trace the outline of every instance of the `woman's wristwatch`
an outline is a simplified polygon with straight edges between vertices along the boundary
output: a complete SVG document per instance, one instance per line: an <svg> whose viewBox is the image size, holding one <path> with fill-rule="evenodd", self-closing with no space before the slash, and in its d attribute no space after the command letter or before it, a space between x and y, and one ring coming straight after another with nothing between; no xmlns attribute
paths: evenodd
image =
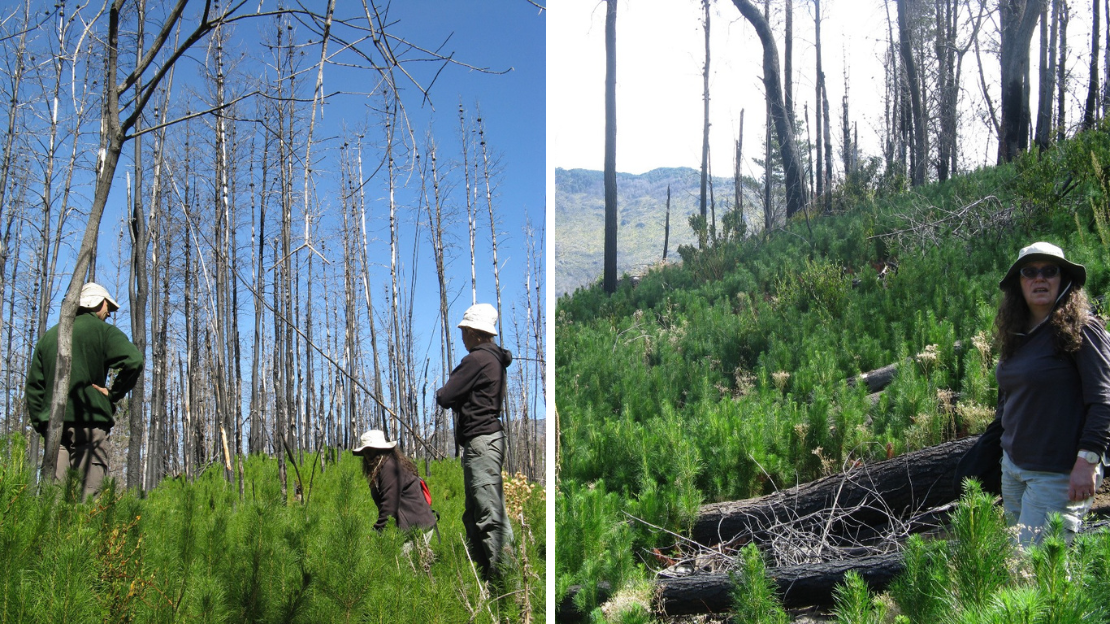
<svg viewBox="0 0 1110 624"><path fill-rule="evenodd" d="M1078 450L1077 457L1082 459L1093 465L1101 463L1101 456L1097 453L1091 451L1083 450Z"/></svg>

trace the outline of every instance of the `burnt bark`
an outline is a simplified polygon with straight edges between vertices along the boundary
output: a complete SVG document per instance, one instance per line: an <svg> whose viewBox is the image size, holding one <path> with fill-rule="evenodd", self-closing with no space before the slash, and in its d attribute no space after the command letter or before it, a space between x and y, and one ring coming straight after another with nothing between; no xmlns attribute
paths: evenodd
<svg viewBox="0 0 1110 624"><path fill-rule="evenodd" d="M1042 11L1040 72L1039 83L1038 110L1034 141L1038 148L1042 150L1047 149L1051 140L1051 134L1053 103L1053 94L1056 75L1056 53L1059 17L1059 0L1053 0L1051 18L1048 14L1047 7Z"/></svg>
<svg viewBox="0 0 1110 624"><path fill-rule="evenodd" d="M665 263L667 259L669 241L670 219L670 209L671 191L670 186L668 183L667 192L665 224L664 242L662 260Z"/></svg>
<svg viewBox="0 0 1110 624"><path fill-rule="evenodd" d="M1027 149L1029 136L1028 81L1030 42L1033 30L1040 16L1045 0L1002 0L999 7L1001 22L1001 49L1000 53L1001 75L1001 94L999 132L998 163L1008 162Z"/></svg>
<svg viewBox="0 0 1110 624"><path fill-rule="evenodd" d="M617 285L617 194L615 163L616 155L616 115L615 92L616 70L616 22L617 0L607 0L606 27L605 127L604 170L605 229L604 236L604 265L603 288L606 293L614 293Z"/></svg>
<svg viewBox="0 0 1110 624"><path fill-rule="evenodd" d="M1089 129L1093 127L1098 117L1099 67L1099 61L1098 57L1100 38L1100 0L1092 0L1092 33L1088 90L1085 105L1082 129Z"/></svg>
<svg viewBox="0 0 1110 624"><path fill-rule="evenodd" d="M1060 141L1064 140L1066 127L1065 103L1067 74L1066 69L1067 45L1067 27L1069 20L1069 10L1066 0L1060 0L1059 31L1059 59L1057 65L1057 107L1056 140Z"/></svg>
<svg viewBox="0 0 1110 624"><path fill-rule="evenodd" d="M729 541L740 535L748 535L758 541L767 537L766 527L778 522L787 522L836 507L847 511L836 523L841 531L850 526L886 523L890 513L901 516L913 511L939 506L955 500L959 494L954 483L956 463L979 437L975 436L950 442L871 464L867 464L793 488L749 500L714 503L702 506L691 532L692 539L700 544L710 545Z"/></svg>
<svg viewBox="0 0 1110 624"><path fill-rule="evenodd" d="M703 219L707 218L707 182L709 167L708 161L709 155L709 130L710 126L709 107L710 44L710 5L709 0L703 0L704 18L703 22L705 50L705 60L703 68L703 105L704 111L700 179L700 213Z"/></svg>
<svg viewBox="0 0 1110 624"><path fill-rule="evenodd" d="M787 219L805 208L805 186L789 115L784 104L779 76L778 53L770 27L757 8L747 0L732 0L741 13L755 29L763 46L764 54L763 62L764 74L763 79L774 125L778 136L786 182L787 208L786 213Z"/></svg>
<svg viewBox="0 0 1110 624"><path fill-rule="evenodd" d="M848 571L855 571L867 582L873 592L882 592L904 568L901 552L854 559L770 568L766 572L774 582L779 596L785 607L822 606L827 607L834 605L834 590L843 580ZM736 586L728 574L706 574L664 579L656 583L656 612L669 616L728 612L732 607L731 593Z"/></svg>
<svg viewBox="0 0 1110 624"><path fill-rule="evenodd" d="M924 105L922 100L921 87L917 71L916 61L913 56L909 23L909 0L898 0L897 9L899 32L899 51L906 75L910 96L910 106L913 130L911 156L911 184L918 187L926 182L926 168L928 156L928 149Z"/></svg>

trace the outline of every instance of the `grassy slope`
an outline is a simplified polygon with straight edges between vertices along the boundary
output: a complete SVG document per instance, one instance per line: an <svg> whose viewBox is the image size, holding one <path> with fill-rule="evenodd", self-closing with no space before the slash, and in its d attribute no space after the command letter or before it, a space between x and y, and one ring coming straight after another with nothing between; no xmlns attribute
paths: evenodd
<svg viewBox="0 0 1110 624"><path fill-rule="evenodd" d="M557 597L571 584L606 579L619 586L644 574L636 553L674 541L626 519L625 512L672 530L684 530L702 502L749 497L835 471L848 460L870 460L932 444L981 427L992 415L994 358L988 337L997 301L997 281L1020 247L1034 240L1054 241L1089 269L1088 294L1103 297L1110 283L1110 231L1094 218L1107 212L1107 194L1090 155L1110 164L1110 139L1098 131L1044 155L900 194L877 197L870 180L845 185L836 199L837 215L790 223L786 231L697 254L687 251L683 265L653 271L633 290L629 284L609 298L595 287L558 300L556 318L556 393L560 407L562 460L557 498ZM894 362L907 362L876 406L845 379ZM895 261L898 272L879 280L872 264ZM894 235L921 223L939 223L926 231ZM958 396L957 410L944 410L941 397ZM588 590L580 599L586 607L594 599Z"/></svg>
<svg viewBox="0 0 1110 624"><path fill-rule="evenodd" d="M275 461L253 456L247 461L244 500L223 479L218 467L207 471L194 483L169 479L142 499L111 492L90 503L76 505L54 488L37 497L31 475L22 463L22 437L0 443L0 563L0 622L196 622L317 622L378 621L398 622L521 621L544 614L544 507L542 489L523 499L527 528L518 519L512 524L527 561L510 572L504 587L495 588L495 597L520 588L527 577L527 591L493 600L482 596L462 543L463 474L457 462L435 462L427 479L440 517L441 544L433 540L430 552L406 554L402 551L406 536L391 527L380 535L372 529L377 513L356 460L347 452L322 475L317 466L307 503L281 501Z"/></svg>

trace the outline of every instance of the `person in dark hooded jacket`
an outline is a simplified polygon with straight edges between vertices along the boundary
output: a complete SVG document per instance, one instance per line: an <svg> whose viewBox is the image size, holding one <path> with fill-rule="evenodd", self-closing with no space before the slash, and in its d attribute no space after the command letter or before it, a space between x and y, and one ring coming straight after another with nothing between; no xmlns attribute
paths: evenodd
<svg viewBox="0 0 1110 624"><path fill-rule="evenodd" d="M512 353L492 342L496 334L497 310L489 304L477 304L470 307L459 324L463 342L469 352L452 372L446 384L436 392L436 401L441 407L453 409L456 415L455 436L457 444L463 448L465 503L463 523L466 530L469 554L486 580L493 579L504 552L512 543L513 534L505 508L502 473L506 439L500 419L505 382L505 371L512 361Z"/></svg>

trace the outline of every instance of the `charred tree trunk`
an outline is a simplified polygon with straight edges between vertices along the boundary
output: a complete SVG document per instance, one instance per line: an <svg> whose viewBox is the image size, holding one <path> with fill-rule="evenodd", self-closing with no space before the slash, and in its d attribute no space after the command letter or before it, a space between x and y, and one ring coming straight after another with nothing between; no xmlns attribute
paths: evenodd
<svg viewBox="0 0 1110 624"><path fill-rule="evenodd" d="M783 73L784 103L793 129L795 111L794 107L792 83L793 69L792 31L793 27L793 0L786 0L784 5L785 11L784 54Z"/></svg>
<svg viewBox="0 0 1110 624"><path fill-rule="evenodd" d="M662 260L665 263L667 259L669 239L670 221L670 211L671 189L668 183L667 192L665 222L664 245L663 247Z"/></svg>
<svg viewBox="0 0 1110 624"><path fill-rule="evenodd" d="M786 608L794 608L810 606L830 607L834 605L835 591L849 571L857 572L875 593L883 592L904 568L901 552L852 559L802 565L767 568L767 574L775 584L777 594ZM734 604L731 595L737 584L726 574L705 574L663 579L656 583L657 600L656 611L667 616L728 612Z"/></svg>
<svg viewBox="0 0 1110 624"><path fill-rule="evenodd" d="M1056 141L1063 141L1066 137L1066 125L1065 104L1067 71L1066 73L1067 41L1066 31L1069 20L1069 11L1067 0L1060 0L1060 6L1059 29L1060 33L1059 44L1059 59L1057 65L1057 106Z"/></svg>
<svg viewBox="0 0 1110 624"><path fill-rule="evenodd" d="M1092 0L1092 32L1088 90L1085 105L1082 129L1086 130L1093 127L1098 119L1099 65L1100 23L1100 0Z"/></svg>
<svg viewBox="0 0 1110 624"><path fill-rule="evenodd" d="M1042 10L1041 23L1041 48L1038 102L1038 111L1034 142L1041 151L1047 149L1052 139L1051 127L1052 123L1054 82L1056 78L1056 53L1059 19L1060 0L1053 0L1051 18L1048 13L1047 6Z"/></svg>
<svg viewBox="0 0 1110 624"><path fill-rule="evenodd" d="M999 124L999 140L998 163L1009 162L1028 147L1029 128L1028 109L1028 80L1030 40L1045 0L1002 0L1000 4L1001 32L1000 62L1001 66L1001 118Z"/></svg>
<svg viewBox="0 0 1110 624"><path fill-rule="evenodd" d="M822 103L824 83L821 79L823 75L822 62L822 56L820 52L820 0L814 0L815 44L816 73L815 88L815 126L814 133L816 137L815 197L818 202L827 190L825 186L824 167L824 137L823 128L824 124Z"/></svg>
<svg viewBox="0 0 1110 624"><path fill-rule="evenodd" d="M737 216L741 228L745 227L745 222L743 210L743 190L742 167L742 149L743 131L744 109L741 109L740 116L738 133L736 143L736 148L734 164L734 203Z"/></svg>
<svg viewBox="0 0 1110 624"><path fill-rule="evenodd" d="M142 136L134 141L134 190L131 200L131 215L129 225L131 240L131 257L129 283L129 295L132 341L145 358L147 340L146 309L149 284L146 263L149 241L144 205ZM126 487L135 490L142 488L141 457L145 410L145 375L139 375L128 401L129 433ZM144 11L141 7L136 36L138 41L143 42ZM161 149L159 149L156 166L156 173L161 171ZM141 62L141 53L144 45L136 46L137 62ZM157 178L154 182L154 193L157 194L158 182ZM141 130L141 119L136 124L136 130ZM167 84L167 101L170 88Z"/></svg>
<svg viewBox="0 0 1110 624"><path fill-rule="evenodd" d="M710 64L710 0L702 0L704 12L704 20L703 24L705 53L703 69L703 128L700 177L700 198L699 202L700 214L704 221L707 217L707 180L708 174L709 140L710 119L709 114L709 86Z"/></svg>
<svg viewBox="0 0 1110 624"><path fill-rule="evenodd" d="M692 539L706 545L726 542L740 535L746 535L757 541L765 540L767 527L777 522L785 522L833 508L854 511L838 520L838 524L874 525L888 520L887 510L899 517L910 511L921 510L949 503L959 496L954 479L956 462L978 440L977 436L962 439L872 464L867 464L787 490L749 500L702 505L691 532Z"/></svg>
<svg viewBox="0 0 1110 624"><path fill-rule="evenodd" d="M913 56L910 25L909 27L910 11L909 0L898 0L897 7L899 30L899 47L902 64L905 69L907 83L910 95L910 107L913 129L911 151L911 182L913 186L920 186L926 182L926 171L928 156L928 149L924 106L921 93L921 83L918 75L916 61Z"/></svg>
<svg viewBox="0 0 1110 624"><path fill-rule="evenodd" d="M603 290L611 294L615 292L617 284L617 235L618 217L616 175L616 137L617 127L615 93L616 71L616 26L617 0L606 0L606 23L605 30L606 52L605 105L604 190L605 212Z"/></svg>
<svg viewBox="0 0 1110 624"><path fill-rule="evenodd" d="M786 213L787 219L805 208L805 186L789 116L782 98L782 91L779 79L778 54L771 30L767 22L756 8L747 0L733 0L735 4L745 18L752 24L760 38L764 52L763 64L764 74L763 78L780 147L786 184L787 208Z"/></svg>

